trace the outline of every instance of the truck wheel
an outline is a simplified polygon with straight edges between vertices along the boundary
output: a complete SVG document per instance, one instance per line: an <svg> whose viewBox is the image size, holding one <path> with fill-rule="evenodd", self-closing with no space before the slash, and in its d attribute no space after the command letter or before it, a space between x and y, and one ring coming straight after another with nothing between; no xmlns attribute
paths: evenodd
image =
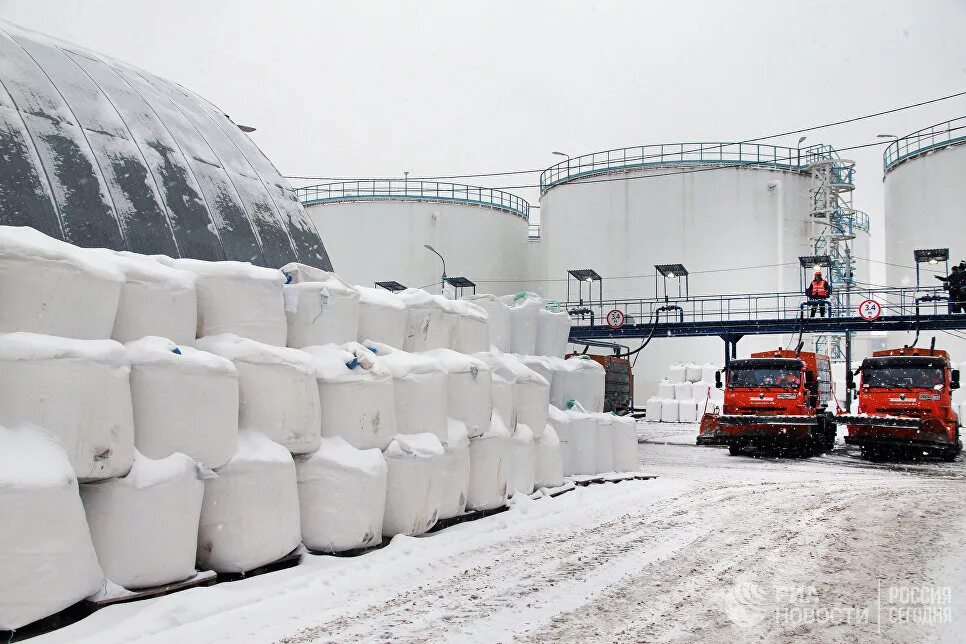
<svg viewBox="0 0 966 644"><path fill-rule="evenodd" d="M866 460L874 462L878 462L882 460L882 454L877 450L872 448L862 447L861 450L861 457Z"/></svg>
<svg viewBox="0 0 966 644"><path fill-rule="evenodd" d="M742 446L734 444L732 444L728 446L729 448L729 454L732 456L737 456L741 454L742 450Z"/></svg>
<svg viewBox="0 0 966 644"><path fill-rule="evenodd" d="M940 456L943 462L954 462L958 454L958 449L954 448L950 448L942 452Z"/></svg>

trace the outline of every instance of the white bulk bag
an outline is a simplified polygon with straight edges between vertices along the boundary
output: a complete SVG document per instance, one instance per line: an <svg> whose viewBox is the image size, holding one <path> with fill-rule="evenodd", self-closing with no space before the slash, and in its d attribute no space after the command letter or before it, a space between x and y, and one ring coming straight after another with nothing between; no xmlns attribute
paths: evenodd
<svg viewBox="0 0 966 644"><path fill-rule="evenodd" d="M646 401L645 412L645 419L650 422L659 422L661 418L663 399L660 397L655 396L650 398Z"/></svg>
<svg viewBox="0 0 966 644"><path fill-rule="evenodd" d="M449 423L447 441L443 443L444 453L442 469L441 500L439 518L446 519L460 515L465 511L470 482L470 443L465 426L462 422L450 419Z"/></svg>
<svg viewBox="0 0 966 644"><path fill-rule="evenodd" d="M458 316L451 312L445 312L441 300L446 299L439 296L434 296L420 289L409 288L396 295L406 306L407 321L406 336L402 348L407 351L418 352L442 348L452 348Z"/></svg>
<svg viewBox="0 0 966 644"><path fill-rule="evenodd" d="M387 469L382 452L376 449L358 450L339 437L323 438L319 450L313 453L295 457L301 518L302 541L309 550L321 552L339 552L381 544L387 482Z"/></svg>
<svg viewBox="0 0 966 644"><path fill-rule="evenodd" d="M21 331L81 339L105 339L111 337L125 276L111 263L99 261L71 244L49 237L29 227L0 226L0 333Z"/></svg>
<svg viewBox="0 0 966 644"><path fill-rule="evenodd" d="M494 414L488 431L481 436L472 438L469 445L470 459L470 480L466 508L472 510L494 509L505 505L507 495L513 448L510 434L499 414Z"/></svg>
<svg viewBox="0 0 966 644"><path fill-rule="evenodd" d="M571 439L572 431L571 427L572 421L572 415L555 407L551 406L549 410L548 419L548 425L554 430L554 437L557 439L560 449L561 462L563 475L571 475L573 472L573 466L571 460L571 452L569 442Z"/></svg>
<svg viewBox="0 0 966 644"><path fill-rule="evenodd" d="M512 435L517 423L516 384L518 370L514 370L508 358L508 354L486 352L477 354L476 357L486 362L490 366L491 380L491 395L493 411L493 415L499 415L503 425Z"/></svg>
<svg viewBox="0 0 966 644"><path fill-rule="evenodd" d="M360 352L359 356L333 345L328 345L321 347L310 347L303 349L312 359L316 372L321 408L321 433L323 437L340 436L357 449L376 448L382 450L386 448L397 431L393 379L391 374L385 366L377 363L375 354Z"/></svg>
<svg viewBox="0 0 966 644"><path fill-rule="evenodd" d="M447 349L439 349L423 354L438 361L447 371L447 416L463 423L470 438L480 436L489 430L492 412L491 387L491 374L489 365L483 360Z"/></svg>
<svg viewBox="0 0 966 644"><path fill-rule="evenodd" d="M548 307L540 308L538 312L535 351L535 355L551 356L563 358L566 354L572 322L570 317L565 310L550 310L550 306L556 309L560 305L547 305Z"/></svg>
<svg viewBox="0 0 966 644"><path fill-rule="evenodd" d="M404 348L407 330L407 314L406 307L401 298L386 290L355 285L355 289L360 293L359 308L359 315L357 339L361 344L367 341L379 342L400 349Z"/></svg>
<svg viewBox="0 0 966 644"><path fill-rule="evenodd" d="M186 579L195 573L199 521L205 486L195 461L180 452L159 460L153 460L138 454L130 472L125 477L81 485L80 489L95 549L106 578L117 585L130 589L153 587Z"/></svg>
<svg viewBox="0 0 966 644"><path fill-rule="evenodd" d="M966 422L966 401L960 403L958 409L959 421L961 425Z"/></svg>
<svg viewBox="0 0 966 644"><path fill-rule="evenodd" d="M685 366L685 378L687 382L696 382L701 380L702 376L702 367L694 363L687 363Z"/></svg>
<svg viewBox="0 0 966 644"><path fill-rule="evenodd" d="M126 350L131 363L131 395L133 400L135 445L142 454L150 458L161 459L175 452L181 452L211 468L221 467L231 459L237 448L239 403L237 371L231 360L189 347L179 346L163 338L148 337L126 344Z"/></svg>
<svg viewBox="0 0 966 644"><path fill-rule="evenodd" d="M597 435L597 473L605 473L615 471L614 454L615 430L614 414L593 414L597 423L598 430Z"/></svg>
<svg viewBox="0 0 966 644"><path fill-rule="evenodd" d="M377 343L370 343L367 348L353 342L344 347L358 355L360 351L374 350L379 362L392 374L396 414L396 432L404 434L418 434L428 432L436 435L440 442L445 442L447 438L447 372L440 361L425 354L415 354Z"/></svg>
<svg viewBox="0 0 966 644"><path fill-rule="evenodd" d="M517 423L528 424L535 437L539 437L546 426L550 395L550 385L541 375L525 366L514 356L505 353L503 357L508 366L514 371L516 376L514 397L516 408L516 415Z"/></svg>
<svg viewBox="0 0 966 644"><path fill-rule="evenodd" d="M360 294L357 290L339 278L335 273L297 263L291 263L280 268L286 279L283 294L287 324L287 345L296 348L333 343L340 344L357 340L358 331Z"/></svg>
<svg viewBox="0 0 966 644"><path fill-rule="evenodd" d="M221 573L242 573L275 561L294 550L301 541L299 500L295 465L289 451L257 431L241 430L238 437L238 450L229 462L217 471L218 477L206 481L198 537L198 562L201 567Z"/></svg>
<svg viewBox="0 0 966 644"><path fill-rule="evenodd" d="M502 298L503 302L510 306L511 320L511 331L510 352L523 355L534 355L536 351L539 312L542 308L540 297L532 293L522 292L515 295L509 295Z"/></svg>
<svg viewBox="0 0 966 644"><path fill-rule="evenodd" d="M535 488L550 488L559 486L563 484L563 454L562 447L556 432L552 426L547 426L540 437L535 442L536 465L535 470Z"/></svg>
<svg viewBox="0 0 966 644"><path fill-rule="evenodd" d="M131 371L123 346L111 340L79 340L27 333L0 334L0 424L8 426L30 423L47 429L61 442L79 480L90 481L124 475L130 469L134 456L134 422L129 379Z"/></svg>
<svg viewBox="0 0 966 644"><path fill-rule="evenodd" d="M569 400L567 397L567 375L570 370L570 366L565 359L554 357L540 357L534 359L543 361L550 370L550 377L545 376L550 383L550 403L559 409L566 410ZM528 364L530 366L539 372L541 371Z"/></svg>
<svg viewBox="0 0 966 644"><path fill-rule="evenodd" d="M155 256L158 260L170 266L195 273L198 303L197 337L230 333L268 344L286 346L287 326L282 289L285 277L280 270L259 267L247 263L232 261L211 262L191 259L173 259L163 256Z"/></svg>
<svg viewBox="0 0 966 644"><path fill-rule="evenodd" d="M442 497L444 449L438 438L430 433L408 435L397 434L384 452L388 470L388 481L382 534L387 537L403 534L412 536L421 534L433 527L438 519Z"/></svg>
<svg viewBox="0 0 966 644"><path fill-rule="evenodd" d="M553 404L553 378L555 374L551 361L557 361L562 362L564 360L541 355L531 356L517 355L516 359L525 366L541 375L550 385L551 389L551 404Z"/></svg>
<svg viewBox="0 0 966 644"><path fill-rule="evenodd" d="M706 364L701 366L702 374L700 380L704 382L713 383L715 382L715 374L720 369L716 366L711 364Z"/></svg>
<svg viewBox="0 0 966 644"><path fill-rule="evenodd" d="M687 373L686 367L682 364L672 364L669 369L669 382L676 384L685 382Z"/></svg>
<svg viewBox="0 0 966 644"><path fill-rule="evenodd" d="M442 321L442 325L437 334L439 337L440 346L433 346L429 348L446 348L457 349L457 338L459 327L459 320L462 310L460 303L443 295L432 295L433 299L438 303L443 310Z"/></svg>
<svg viewBox="0 0 966 644"><path fill-rule="evenodd" d="M588 412L597 413L603 412L606 374L604 367L588 356L577 355L565 360L568 367L563 394L568 400L573 399L580 403Z"/></svg>
<svg viewBox="0 0 966 644"><path fill-rule="evenodd" d="M296 455L317 450L320 439L321 412L315 370L311 358L302 351L261 343L231 334L224 334L197 339L196 348L232 360L238 374L239 402L238 427L258 430Z"/></svg>
<svg viewBox="0 0 966 644"><path fill-rule="evenodd" d="M698 406L695 400L681 400L679 403L679 422L694 422L698 420L697 415L697 410Z"/></svg>
<svg viewBox="0 0 966 644"><path fill-rule="evenodd" d="M598 429L597 419L593 415L568 410L567 414L572 418L569 427L563 426L569 433L565 436L559 433L561 429L557 427L559 439L564 442L568 453L566 458L571 467L571 471L566 475L590 475L597 474Z"/></svg>
<svg viewBox="0 0 966 644"><path fill-rule="evenodd" d="M529 494L533 492L536 472L536 455L533 431L526 424L518 423L512 438L513 453L510 473L509 490L514 493Z"/></svg>
<svg viewBox="0 0 966 644"><path fill-rule="evenodd" d="M480 307L486 311L488 318L488 328L491 348L500 352L511 352L511 314L509 306L498 297L491 294L467 295L463 299ZM486 350L490 350L489 346Z"/></svg>
<svg viewBox="0 0 966 644"><path fill-rule="evenodd" d="M701 405L702 405L709 396L712 389L714 389L714 383L704 382L703 381L692 384L692 391L693 399Z"/></svg>
<svg viewBox="0 0 966 644"><path fill-rule="evenodd" d="M678 400L685 400L693 398L693 390L691 382L685 382L683 383L678 383L674 385L674 398Z"/></svg>
<svg viewBox="0 0 966 644"><path fill-rule="evenodd" d="M458 321L453 348L462 353L470 354L490 350L489 324L486 310L473 303L460 300L452 300L452 305L458 312Z"/></svg>
<svg viewBox="0 0 966 644"><path fill-rule="evenodd" d="M115 267L124 277L111 338L123 343L149 336L165 337L179 344L193 345L197 326L197 309L196 276L189 271L179 270L163 264L151 257L124 251L119 252L106 249L85 249L84 253L97 262Z"/></svg>
<svg viewBox="0 0 966 644"><path fill-rule="evenodd" d="M16 429L0 428L0 515L3 519L3 527L0 531L0 630L13 630L61 611L99 590L104 580L91 539L74 472L63 448L45 430L23 427Z"/></svg>
<svg viewBox="0 0 966 644"><path fill-rule="evenodd" d="M613 445L613 464L615 472L632 472L639 470L638 451L638 441L636 429L636 422L630 416L613 416L612 420L614 436Z"/></svg>
<svg viewBox="0 0 966 644"><path fill-rule="evenodd" d="M658 397L664 399L674 399L675 395L675 383L672 383L666 378L658 384Z"/></svg>
<svg viewBox="0 0 966 644"><path fill-rule="evenodd" d="M661 422L679 422L679 417L680 401L671 399L664 399L662 403L661 418Z"/></svg>

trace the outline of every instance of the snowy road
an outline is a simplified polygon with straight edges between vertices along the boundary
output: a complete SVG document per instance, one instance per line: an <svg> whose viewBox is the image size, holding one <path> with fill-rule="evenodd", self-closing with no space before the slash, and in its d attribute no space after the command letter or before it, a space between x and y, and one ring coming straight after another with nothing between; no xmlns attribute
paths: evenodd
<svg viewBox="0 0 966 644"><path fill-rule="evenodd" d="M729 457L726 450L693 447L694 426L640 425L646 442L639 446L643 471L660 475L658 480L594 486L558 497L518 504L509 512L422 538L399 538L383 550L355 559L311 557L299 568L206 589L197 589L152 601L111 608L37 641L252 642L441 641L758 641L960 641L966 624L966 467L963 463L867 464L844 451L804 461Z"/></svg>

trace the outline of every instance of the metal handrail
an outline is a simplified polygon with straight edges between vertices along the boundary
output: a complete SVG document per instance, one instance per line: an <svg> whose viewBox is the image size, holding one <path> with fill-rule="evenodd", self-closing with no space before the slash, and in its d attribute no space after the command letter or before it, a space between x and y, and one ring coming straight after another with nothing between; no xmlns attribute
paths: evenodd
<svg viewBox="0 0 966 644"><path fill-rule="evenodd" d="M492 188L442 182L399 179L368 179L311 185L295 189L296 195L305 206L323 203L376 200L407 200L462 203L492 208L514 214L529 220L530 203L516 195Z"/></svg>
<svg viewBox="0 0 966 644"><path fill-rule="evenodd" d="M810 164L819 160L838 159L834 149L826 145L814 145L807 148L796 148L754 143L714 142L688 142L684 143L654 144L607 150L569 158L547 168L540 176L540 189L542 193L554 186L584 177L616 171L625 171L642 168L684 164L732 165L754 165L800 171L805 171Z"/></svg>
<svg viewBox="0 0 966 644"><path fill-rule="evenodd" d="M883 153L883 168L886 173L897 165L906 160L933 150L966 141L966 115L944 122L935 124L896 139L886 147Z"/></svg>

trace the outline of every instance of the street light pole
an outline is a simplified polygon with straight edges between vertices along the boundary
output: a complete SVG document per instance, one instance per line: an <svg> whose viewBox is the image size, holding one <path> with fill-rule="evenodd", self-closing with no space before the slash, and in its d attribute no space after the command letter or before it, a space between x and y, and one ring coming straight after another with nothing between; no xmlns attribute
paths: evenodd
<svg viewBox="0 0 966 644"><path fill-rule="evenodd" d="M437 255L440 259L442 263L441 295L444 293L446 278L446 273L445 260L441 254L429 244L424 244L424 247L432 252Z"/></svg>

